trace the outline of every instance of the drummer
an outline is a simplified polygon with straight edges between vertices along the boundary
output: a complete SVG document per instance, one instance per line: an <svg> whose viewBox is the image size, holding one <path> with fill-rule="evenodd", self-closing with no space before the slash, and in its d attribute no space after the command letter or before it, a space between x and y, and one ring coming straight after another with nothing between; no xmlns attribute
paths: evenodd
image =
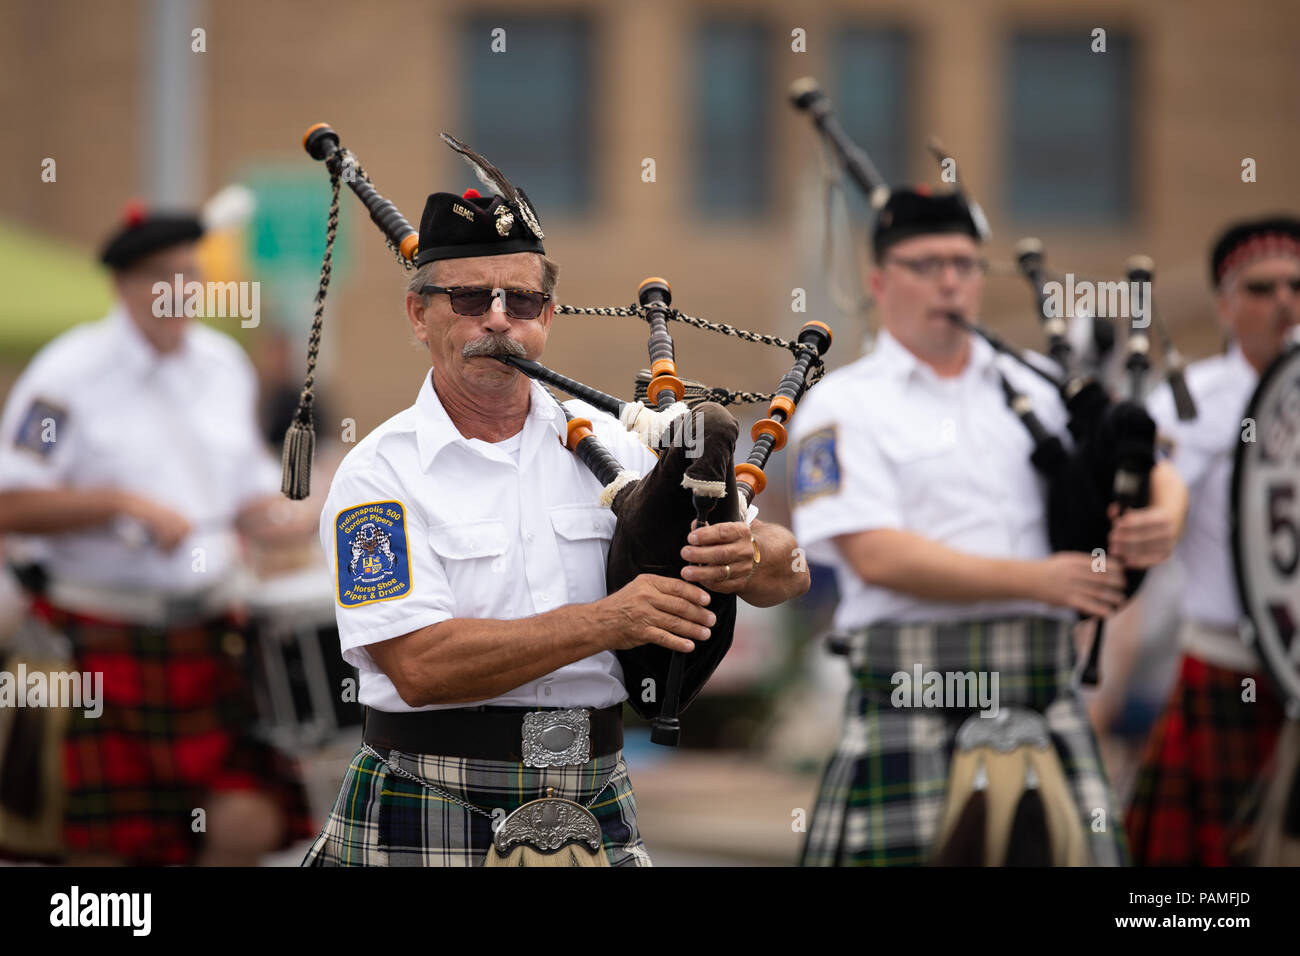
<svg viewBox="0 0 1300 956"><path fill-rule="evenodd" d="M1190 498L1186 530L1177 552L1183 572L1180 673L1174 691L1150 739L1127 820L1127 832L1137 865L1228 865L1230 845L1239 837L1233 822L1271 755L1283 718L1283 710L1254 650L1238 637L1242 611L1234 586L1229 523L1229 493L1236 445L1243 440L1243 417L1261 374L1282 351L1300 316L1300 218L1272 217L1232 225L1215 242L1210 257L1210 278L1220 322L1230 341L1225 353L1188 366L1186 379L1199 413L1193 421L1178 421L1168 386L1153 395L1149 407L1162 433L1173 441L1173 464L1188 486ZM1129 536L1112 543L1116 550L1142 548L1141 526L1130 526ZM1250 680L1255 694L1245 693Z"/></svg>
<svg viewBox="0 0 1300 956"><path fill-rule="evenodd" d="M61 334L38 353L10 391L0 423L0 533L23 536L19 546L32 559L19 576L31 592L31 612L71 639L74 671L102 674L104 705L98 718L74 710L63 749L67 796L63 838L72 863L253 865L263 853L311 834L304 793L293 766L250 736L251 697L243 677L245 642L231 615L238 536L285 541L315 523L309 506L291 504L277 495L278 470L256 432L254 372L243 350L227 335L156 306L155 284L198 278L194 253L203 228L193 215L167 215L132 206L103 248L101 260L111 271L116 300L108 316Z"/></svg>
<svg viewBox="0 0 1300 956"><path fill-rule="evenodd" d="M594 499L592 476L562 442L566 427L561 408L542 386L496 360L497 354L539 358L551 327L558 267L545 256L540 226L523 192L511 200L470 191L429 195L421 221L417 265L406 294L406 318L431 359L413 406L395 415L356 446L338 468L321 519L321 541L337 575L338 625L344 657L360 669L360 700L367 708L364 742L345 775L337 803L303 865L473 866L483 862L502 815L548 791L588 808L601 827L605 863L627 866L649 865L622 756L622 702L628 697L615 651L651 643L690 653L716 622L702 586L766 607L807 590L807 571L795 571L793 536L781 526L756 520L713 524L690 533L682 578L644 574L611 595L605 592L606 555L616 519ZM597 435L625 468L644 474L655 457L611 417L583 409ZM546 730L526 738L530 717L589 726L582 747L553 752Z"/></svg>

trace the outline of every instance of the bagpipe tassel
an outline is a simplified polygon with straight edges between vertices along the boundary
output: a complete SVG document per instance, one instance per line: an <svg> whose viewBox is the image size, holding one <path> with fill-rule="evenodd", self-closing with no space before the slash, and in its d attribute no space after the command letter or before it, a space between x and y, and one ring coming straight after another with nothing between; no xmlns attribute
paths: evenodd
<svg viewBox="0 0 1300 956"><path fill-rule="evenodd" d="M314 454L315 436L310 413L301 408L286 431L282 457L282 494L293 500L301 500L309 496L311 471Z"/></svg>
<svg viewBox="0 0 1300 956"><path fill-rule="evenodd" d="M324 306L332 271L332 252L338 228L340 181L340 167L337 163L330 166L330 177L332 194L327 223L326 241L308 344L306 375L298 406L293 419L286 432L282 455L282 494L293 500L302 500L310 495L310 479L315 441L312 407L314 398L315 372L321 340Z"/></svg>

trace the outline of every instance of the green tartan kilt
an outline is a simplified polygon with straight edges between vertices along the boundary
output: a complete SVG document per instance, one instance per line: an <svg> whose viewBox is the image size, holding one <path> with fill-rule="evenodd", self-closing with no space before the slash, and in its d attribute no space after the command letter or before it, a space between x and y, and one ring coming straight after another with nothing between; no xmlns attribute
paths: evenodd
<svg viewBox="0 0 1300 956"><path fill-rule="evenodd" d="M352 760L327 823L305 857L302 866L479 866L492 844L493 818L470 810L416 782L395 774L363 749ZM548 787L554 787L555 795L587 806L600 823L606 857L612 866L651 866L651 861L638 832L634 796L621 751L575 767L532 768L512 762L429 755L414 755L391 751L384 759L464 802L478 807L499 820L524 803L545 796Z"/></svg>
<svg viewBox="0 0 1300 956"><path fill-rule="evenodd" d="M801 860L805 866L918 865L929 864L945 801L948 773L958 727L977 709L898 707L891 704L895 673L921 671L997 673L999 704L1030 707L1044 715L1081 816L1093 865L1126 865L1127 850L1115 797L1101 765L1097 744L1078 694L1071 681L1075 658L1069 623L1048 618L1018 618L939 624L876 625L853 635L848 656L854 684L848 696L842 736L823 778Z"/></svg>

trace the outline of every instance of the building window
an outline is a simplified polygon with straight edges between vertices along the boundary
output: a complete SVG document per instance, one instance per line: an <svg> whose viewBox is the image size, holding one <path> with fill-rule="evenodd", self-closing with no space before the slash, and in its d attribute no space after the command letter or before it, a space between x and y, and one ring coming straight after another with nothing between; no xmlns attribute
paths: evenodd
<svg viewBox="0 0 1300 956"><path fill-rule="evenodd" d="M908 183L908 160L913 138L909 81L910 39L902 30L846 26L835 31L833 88L828 91L845 132L866 152L889 185ZM866 200L858 197L864 210Z"/></svg>
<svg viewBox="0 0 1300 956"><path fill-rule="evenodd" d="M452 132L489 160L529 195L543 224L548 213L580 214L591 204L592 163L594 136L592 128L591 25L581 16L521 16L503 13L473 16L465 22L461 52L465 69L463 134ZM493 53L494 29L504 30L505 50Z"/></svg>
<svg viewBox="0 0 1300 956"><path fill-rule="evenodd" d="M1129 221L1132 215L1133 101L1133 45L1128 37L1108 33L1106 52L1092 52L1090 31L1083 29L1066 33L1019 33L1012 36L1008 105L1009 127L1003 191L1007 211L1017 220L1067 219L1072 224L1113 225Z"/></svg>
<svg viewBox="0 0 1300 956"><path fill-rule="evenodd" d="M771 113L777 101L769 83L771 51L767 30L758 23L707 18L698 28L695 47L695 76L691 99L695 106L694 122L695 166L692 195L700 218L758 219L768 211L771 201L772 149L770 139Z"/></svg>

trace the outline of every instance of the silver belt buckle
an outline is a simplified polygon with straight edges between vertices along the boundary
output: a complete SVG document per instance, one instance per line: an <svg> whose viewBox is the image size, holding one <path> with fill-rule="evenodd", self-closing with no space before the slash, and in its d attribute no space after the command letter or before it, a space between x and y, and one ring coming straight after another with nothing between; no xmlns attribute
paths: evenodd
<svg viewBox="0 0 1300 956"><path fill-rule="evenodd" d="M539 768L579 765L589 762L591 753L591 727L590 714L587 709L566 709L562 710L526 713L522 718L522 756L524 766Z"/></svg>

